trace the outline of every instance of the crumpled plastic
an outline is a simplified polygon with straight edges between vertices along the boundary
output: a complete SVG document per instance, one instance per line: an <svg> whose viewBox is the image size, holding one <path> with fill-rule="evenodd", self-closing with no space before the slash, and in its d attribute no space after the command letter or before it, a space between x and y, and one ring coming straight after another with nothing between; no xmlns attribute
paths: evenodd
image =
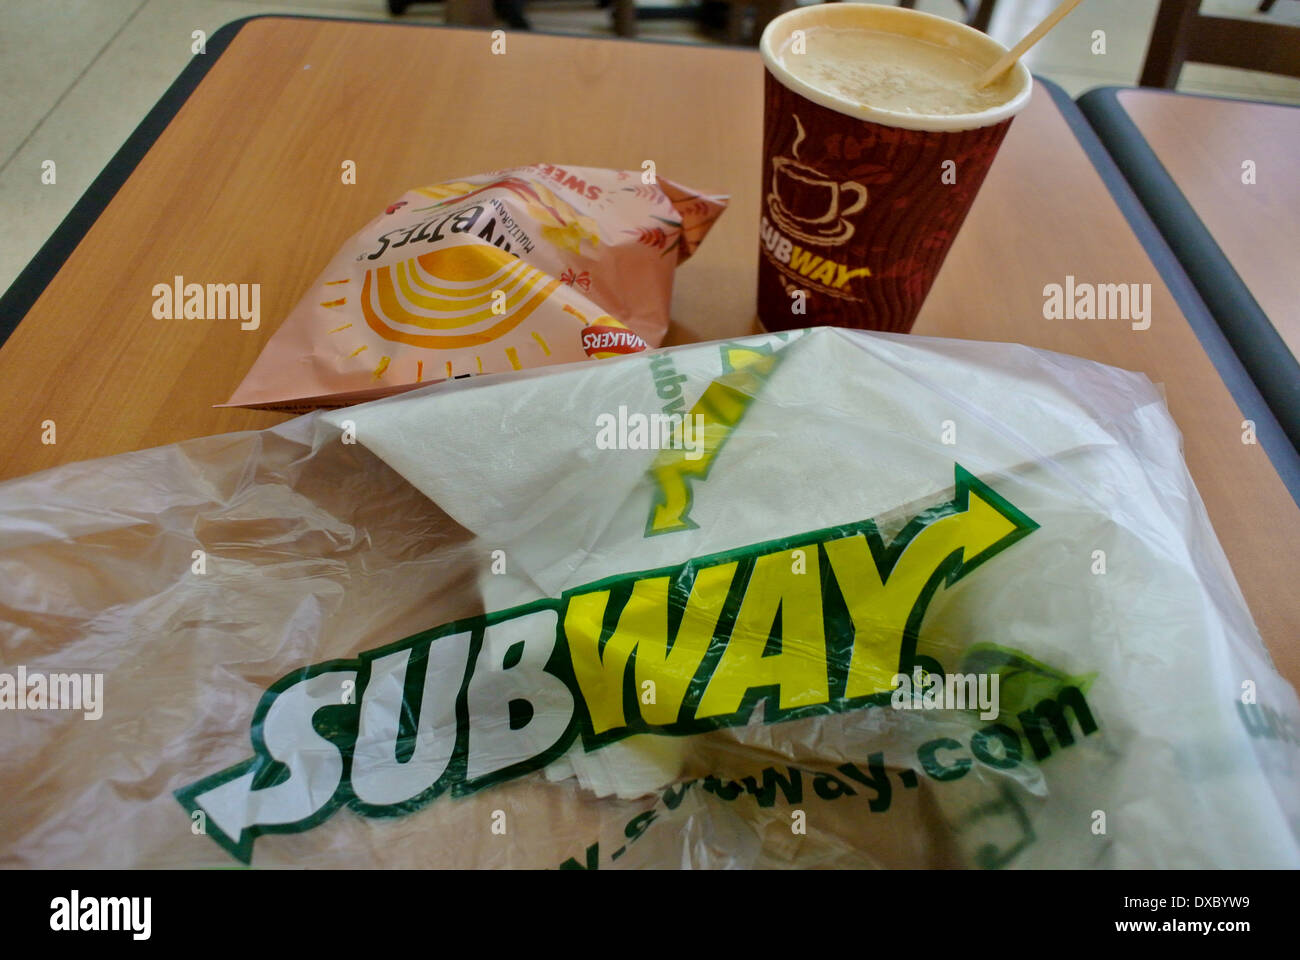
<svg viewBox="0 0 1300 960"><path fill-rule="evenodd" d="M279 425L65 466L0 485L0 720L7 803L0 807L0 865L34 867L797 867L1276 867L1300 865L1296 693L1274 670L1182 460L1178 433L1155 387L1141 375L1024 347L821 328L441 384ZM13 708L19 667L26 676L101 675L100 711Z"/></svg>

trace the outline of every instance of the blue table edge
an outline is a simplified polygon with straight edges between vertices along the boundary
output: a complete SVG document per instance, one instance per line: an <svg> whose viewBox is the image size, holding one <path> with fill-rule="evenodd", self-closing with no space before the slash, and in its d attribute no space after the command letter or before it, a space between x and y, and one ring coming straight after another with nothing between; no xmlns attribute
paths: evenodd
<svg viewBox="0 0 1300 960"><path fill-rule="evenodd" d="M1194 283L1170 243L1169 234L1162 231L1126 176L1152 175L1150 164L1167 179L1168 175L1153 154L1137 173L1120 164L1085 111L1097 109L1092 105L1127 88L1105 87L1085 93L1076 105L1058 84L1041 79L1037 81L1049 90L1076 137L1163 280L1246 420L1254 421L1256 438L1298 506L1300 502L1300 456L1291 437L1230 339L1207 304L1204 292ZM1225 266L1228 262L1198 218L1195 225L1187 225L1188 237L1199 226L1196 241L1204 252L1207 239ZM1295 362L1266 317L1263 322L1281 347L1285 357ZM1284 415L1294 424L1300 406L1284 408ZM1265 317L1248 291L1244 293L1260 317ZM1275 404L1281 393L1269 382ZM1221 295L1205 284L1216 303ZM1133 131L1143 146L1150 150L1133 127ZM1169 188L1177 189L1169 179Z"/></svg>
<svg viewBox="0 0 1300 960"><path fill-rule="evenodd" d="M1188 276L1223 335L1292 444L1300 447L1300 364L1198 215L1120 102L1117 94L1136 88L1163 95L1244 103L1254 102L1152 89L1108 86L1089 91L1079 98L1078 106L1091 125ZM1232 388L1221 362L1211 354L1225 381ZM1211 352L1204 333L1196 329L1204 347ZM1283 109L1298 109L1292 106L1268 104Z"/></svg>

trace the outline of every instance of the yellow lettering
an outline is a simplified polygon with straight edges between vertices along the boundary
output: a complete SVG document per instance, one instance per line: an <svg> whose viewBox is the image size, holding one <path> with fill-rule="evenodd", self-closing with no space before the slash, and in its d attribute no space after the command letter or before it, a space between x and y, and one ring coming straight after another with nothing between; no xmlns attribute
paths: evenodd
<svg viewBox="0 0 1300 960"><path fill-rule="evenodd" d="M697 460L686 459L686 449L664 449L650 467L658 490L647 527L646 536L696 528L689 517L692 501L691 481L706 479L718 450L745 413L777 362L777 354L740 347L724 347L724 369L729 371L711 383L691 410L690 416L703 416L702 450Z"/></svg>
<svg viewBox="0 0 1300 960"><path fill-rule="evenodd" d="M684 697L714 634L737 567L736 561L698 570L671 649L667 646L670 577L659 577L637 581L615 627L601 651L599 643L610 591L602 590L571 597L564 623L574 671L596 734L627 726L624 698L624 679L629 658L633 658L636 689L652 681L656 694L652 703L640 704L641 716L648 725L661 726L676 722Z"/></svg>
<svg viewBox="0 0 1300 960"><path fill-rule="evenodd" d="M872 695L890 689L892 676L898 671L903 633L915 604L938 568L953 554L961 550L963 562L968 563L1018 529L1016 523L982 497L976 489L970 489L967 510L945 516L927 525L909 541L884 580L863 534L825 543L833 574L844 597L854 629L854 641L845 694L849 698Z"/></svg>
<svg viewBox="0 0 1300 960"><path fill-rule="evenodd" d="M835 272L836 264L830 261L827 261L810 274L809 279L814 282L828 285L832 283L835 277Z"/></svg>
<svg viewBox="0 0 1300 960"><path fill-rule="evenodd" d="M871 276L871 272L869 268L862 268L850 269L846 266L837 264L838 274L837 278L833 284L836 289L842 289L850 280L859 276Z"/></svg>
<svg viewBox="0 0 1300 960"><path fill-rule="evenodd" d="M813 255L807 250L795 245L789 261L791 268L799 271L802 275L806 276L824 261L822 257Z"/></svg>
<svg viewBox="0 0 1300 960"><path fill-rule="evenodd" d="M695 713L696 719L734 714L740 708L746 693L753 688L778 686L780 710L829 702L829 684L824 635L820 573L815 567L802 574L792 573L791 550L761 556L756 560L732 632ZM782 621L780 653L764 656L778 611Z"/></svg>

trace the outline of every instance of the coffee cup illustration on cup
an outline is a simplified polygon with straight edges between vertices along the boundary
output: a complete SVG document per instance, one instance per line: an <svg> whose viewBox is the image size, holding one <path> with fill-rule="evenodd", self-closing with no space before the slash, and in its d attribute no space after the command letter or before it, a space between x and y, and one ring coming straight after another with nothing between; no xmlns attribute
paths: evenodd
<svg viewBox="0 0 1300 960"><path fill-rule="evenodd" d="M855 228L847 219L862 210L868 201L868 190L864 185L852 180L841 182L829 177L793 156L773 157L770 191L766 199L770 216L785 233L806 242L827 245L841 245L851 239Z"/></svg>

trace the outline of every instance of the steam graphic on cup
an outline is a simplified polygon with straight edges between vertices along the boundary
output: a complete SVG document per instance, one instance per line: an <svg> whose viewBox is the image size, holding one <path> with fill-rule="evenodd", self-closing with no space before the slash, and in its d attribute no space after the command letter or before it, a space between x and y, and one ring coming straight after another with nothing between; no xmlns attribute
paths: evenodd
<svg viewBox="0 0 1300 960"><path fill-rule="evenodd" d="M766 198L769 214L783 232L805 242L826 245L841 245L851 238L856 228L847 218L861 211L868 201L868 188L855 181L837 182L798 159L798 148L806 135L799 118L794 115L797 132L790 156L773 157L771 191Z"/></svg>

